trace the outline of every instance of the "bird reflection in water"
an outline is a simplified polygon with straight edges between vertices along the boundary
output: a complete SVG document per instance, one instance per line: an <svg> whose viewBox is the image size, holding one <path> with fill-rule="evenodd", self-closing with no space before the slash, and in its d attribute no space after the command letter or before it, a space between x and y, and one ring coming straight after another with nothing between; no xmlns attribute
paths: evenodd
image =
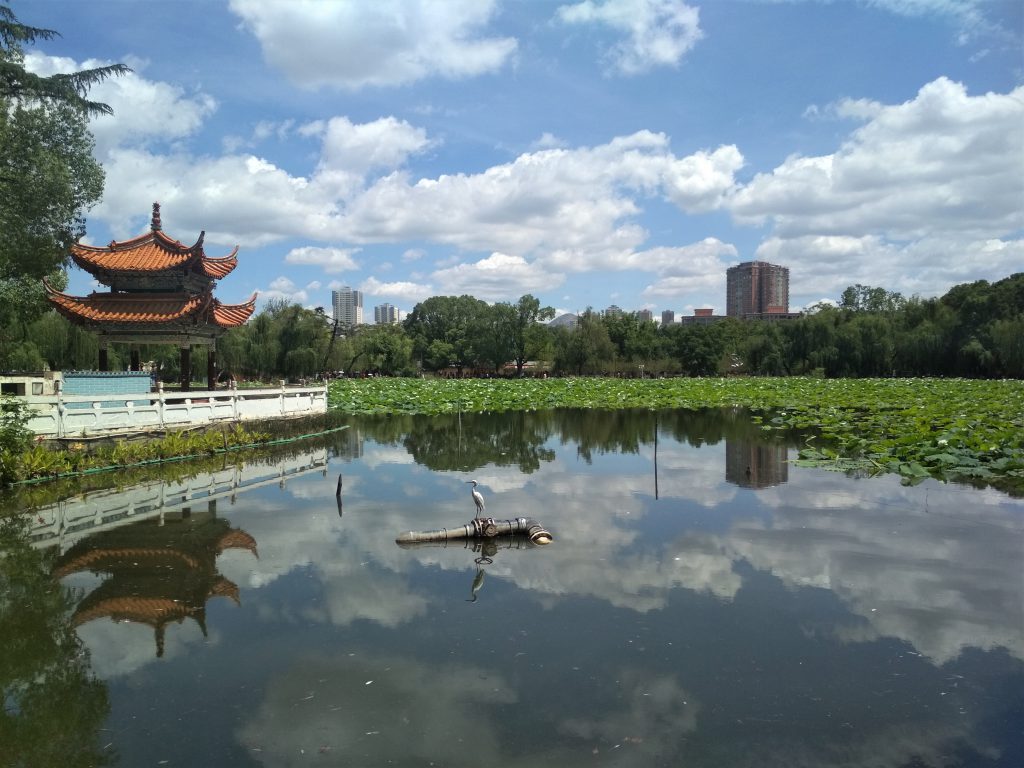
<svg viewBox="0 0 1024 768"><path fill-rule="evenodd" d="M481 553L474 560L476 566L476 573L471 586L471 597L466 600L469 602L476 602L478 598L478 594L484 583L485 575L484 565L488 565L493 563L492 556L496 554L498 548L497 541L493 539L488 540L473 542L473 553Z"/></svg>

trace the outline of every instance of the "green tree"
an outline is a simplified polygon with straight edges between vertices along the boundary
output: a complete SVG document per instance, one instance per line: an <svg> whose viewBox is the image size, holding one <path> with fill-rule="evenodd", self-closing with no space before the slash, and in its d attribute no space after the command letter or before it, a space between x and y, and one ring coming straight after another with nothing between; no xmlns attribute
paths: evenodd
<svg viewBox="0 0 1024 768"><path fill-rule="evenodd" d="M991 332L994 352L998 360L1002 375L1018 378L1024 378L1024 312L1013 319L1003 319L995 321L992 325Z"/></svg>
<svg viewBox="0 0 1024 768"><path fill-rule="evenodd" d="M43 104L30 107L14 106L0 97L0 230L5 234L0 240L0 282L21 278L40 279L66 264L70 247L85 231L84 212L102 197L103 171L92 155L93 140L87 129L87 120L81 112L62 104Z"/></svg>
<svg viewBox="0 0 1024 768"><path fill-rule="evenodd" d="M723 334L716 325L690 325L676 324L665 330L666 344L670 354L679 364L682 372L691 376L709 376L717 373L719 361L727 350L723 340Z"/></svg>
<svg viewBox="0 0 1024 768"><path fill-rule="evenodd" d="M468 295L456 296L435 296L417 304L402 325L413 341L414 355L424 366L436 370L452 364L460 371L468 365L472 365L478 357L477 342L482 322L486 315L488 306L485 302Z"/></svg>
<svg viewBox="0 0 1024 768"><path fill-rule="evenodd" d="M897 312L906 304L903 296L897 292L892 292L880 287L874 287L857 284L844 289L841 297L840 308L845 310L857 312Z"/></svg>
<svg viewBox="0 0 1024 768"><path fill-rule="evenodd" d="M480 333L477 338L476 351L479 360L488 364L497 373L503 365L513 359L516 354L516 336L518 329L518 317L516 307L507 303L497 303L486 308L480 326ZM522 333L523 343L525 350L525 333ZM521 363L516 366L521 372Z"/></svg>
<svg viewBox="0 0 1024 768"><path fill-rule="evenodd" d="M346 336L339 346L340 351L339 366L348 373L359 368L378 372L390 376L411 374L414 369L412 358L412 341L401 326L395 324L362 326Z"/></svg>
<svg viewBox="0 0 1024 768"><path fill-rule="evenodd" d="M588 308L585 312L580 315L576 327L570 329L558 328L555 340L555 366L556 370L578 374L601 372L614 359L615 347L609 337L607 328L598 315Z"/></svg>
<svg viewBox="0 0 1024 768"><path fill-rule="evenodd" d="M109 105L89 100L86 95L92 86L110 77L123 75L131 71L126 65L116 64L69 73L61 73L49 76L39 76L24 69L23 46L41 40L50 40L60 36L58 31L34 27L20 23L8 5L0 5L0 98L20 102L37 102L66 105L87 116L113 113Z"/></svg>
<svg viewBox="0 0 1024 768"><path fill-rule="evenodd" d="M515 315L511 327L511 336L512 352L510 359L515 362L517 376L521 376L524 364L530 359L534 359L538 352L545 347L548 337L540 323L554 318L554 309L549 306L541 307L539 300L529 293L520 298L514 306Z"/></svg>
<svg viewBox="0 0 1024 768"><path fill-rule="evenodd" d="M45 77L28 72L24 66L23 45L54 38L57 32L21 24L7 5L0 5L0 233L0 281L21 277L40 279L66 263L69 246L84 234L84 213L102 196L103 171L92 156L93 140L86 123L90 115L111 114L110 106L87 99L88 88L107 78L131 71L121 64Z"/></svg>

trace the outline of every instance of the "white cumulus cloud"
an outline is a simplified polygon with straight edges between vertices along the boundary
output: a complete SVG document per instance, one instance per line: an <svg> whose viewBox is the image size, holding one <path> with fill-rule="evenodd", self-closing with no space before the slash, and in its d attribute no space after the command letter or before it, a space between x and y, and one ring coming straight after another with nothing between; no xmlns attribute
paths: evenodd
<svg viewBox="0 0 1024 768"><path fill-rule="evenodd" d="M325 272L332 273L358 269L358 265L352 257L362 249L357 248L353 249L335 248L323 248L309 246L292 249L285 257L285 262L293 264L316 265L322 267Z"/></svg>
<svg viewBox="0 0 1024 768"><path fill-rule="evenodd" d="M682 57L704 36L699 23L699 9L678 0L586 0L572 5L561 6L556 15L565 24L582 25L598 24L608 27L626 36L605 52L611 69L625 75L634 75L662 66L677 66Z"/></svg>
<svg viewBox="0 0 1024 768"><path fill-rule="evenodd" d="M498 8L495 0L447 0L441 3L424 0L384 0L372 3L320 2L316 0L295 0L285 3L262 0L231 0L230 8L261 44L265 59L301 86L353 89L369 86L397 86L430 77L457 79L493 72L503 67L518 50L515 38L486 35L486 28Z"/></svg>
<svg viewBox="0 0 1024 768"><path fill-rule="evenodd" d="M467 263L435 271L432 276L445 295L469 294L480 299L495 301L505 299L512 295L541 292L559 286L564 280L564 275L547 270L535 263L530 263L521 257L496 252L485 258L472 263Z"/></svg>
<svg viewBox="0 0 1024 768"><path fill-rule="evenodd" d="M383 298L388 298L403 301L410 304L415 304L432 296L435 292L432 286L428 284L423 284L407 281L383 282L372 276L360 285L359 290L365 294Z"/></svg>

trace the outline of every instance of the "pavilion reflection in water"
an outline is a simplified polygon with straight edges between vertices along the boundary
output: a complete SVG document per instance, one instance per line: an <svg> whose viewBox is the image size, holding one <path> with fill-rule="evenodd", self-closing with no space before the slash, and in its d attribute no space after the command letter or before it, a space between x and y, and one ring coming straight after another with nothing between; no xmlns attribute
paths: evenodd
<svg viewBox="0 0 1024 768"><path fill-rule="evenodd" d="M52 572L54 578L61 579L76 573L87 572L104 575L104 580L78 603L71 618L74 627L106 617L115 622L125 621L150 625L154 629L158 657L163 655L165 628L171 622L181 623L186 619L194 620L206 638L206 602L214 596L228 597L239 604L239 587L217 571L217 557L227 549L245 549L258 557L256 541L251 535L216 517L216 501L209 501L205 511L196 514L187 506L176 521L154 519L144 520L102 531L81 540L59 558Z"/></svg>
<svg viewBox="0 0 1024 768"><path fill-rule="evenodd" d="M38 548L61 547L51 574L58 580L87 572L102 577L100 585L87 592L74 609L72 624L76 627L98 619L144 624L153 628L158 658L163 655L166 626L192 619L207 637L206 604L212 597L226 597L240 604L240 588L218 572L217 559L225 550L246 550L258 558L257 541L249 534L217 516L217 499L227 497L233 502L238 494L273 483L283 484L287 478L327 469L327 450L320 450L270 464L253 464L200 474L170 483L147 483L116 491L89 494L32 511L36 524L32 542Z"/></svg>
<svg viewBox="0 0 1024 768"><path fill-rule="evenodd" d="M741 487L757 489L780 485L788 482L788 473L787 448L784 444L727 439L725 452L726 456L725 481Z"/></svg>

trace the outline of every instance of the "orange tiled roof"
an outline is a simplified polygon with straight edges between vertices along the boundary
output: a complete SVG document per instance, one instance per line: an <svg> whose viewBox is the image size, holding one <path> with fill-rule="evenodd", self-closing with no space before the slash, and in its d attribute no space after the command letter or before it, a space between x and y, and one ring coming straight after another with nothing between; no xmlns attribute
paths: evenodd
<svg viewBox="0 0 1024 768"><path fill-rule="evenodd" d="M63 315L76 322L112 323L163 324L172 323L194 316L197 320L224 328L236 327L243 324L252 314L255 308L256 294L243 304L224 304L213 298L209 292L199 294L177 293L103 293L95 292L85 297L72 296L53 289L44 279L44 285L48 298Z"/></svg>
<svg viewBox="0 0 1024 768"><path fill-rule="evenodd" d="M254 312L257 296L256 292L246 302L239 304L223 304L218 299L213 301L212 313L213 322L222 327L227 328L236 327L245 323Z"/></svg>
<svg viewBox="0 0 1024 768"><path fill-rule="evenodd" d="M106 248L77 244L71 245L71 255L76 264L90 273L100 270L112 272L157 272L184 268L188 264L194 271L213 279L220 279L230 273L237 265L238 246L228 256L217 258L207 257L203 249L204 232L200 234L199 240L191 247L169 237L158 229L135 238L121 242L113 241Z"/></svg>

